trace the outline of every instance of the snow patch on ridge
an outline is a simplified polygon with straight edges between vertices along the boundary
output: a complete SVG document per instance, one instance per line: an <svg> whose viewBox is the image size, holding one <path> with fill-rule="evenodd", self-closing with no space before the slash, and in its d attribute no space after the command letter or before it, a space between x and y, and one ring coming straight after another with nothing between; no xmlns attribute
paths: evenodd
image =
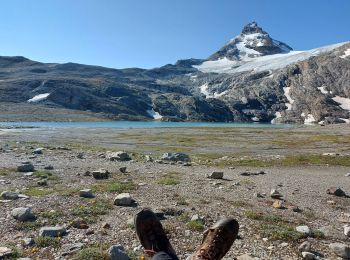
<svg viewBox="0 0 350 260"><path fill-rule="evenodd" d="M343 42L345 43L340 43L326 46L306 51L291 51L287 53L278 54L254 57L243 56L241 60L230 60L226 58L227 57L213 61L206 61L201 64L202 65L192 66L202 72L207 73L211 72L218 73L234 73L248 71L253 71L258 72L262 71L279 69L291 64L301 61L305 60L313 56L316 56L328 52L345 44L349 42ZM260 53L245 47L243 42L241 42L236 45L243 53L243 51L249 54L257 55Z"/></svg>
<svg viewBox="0 0 350 260"><path fill-rule="evenodd" d="M304 124L311 124L316 123L316 121L313 115L311 114L305 115L305 113L302 113L301 116L304 117Z"/></svg>
<svg viewBox="0 0 350 260"><path fill-rule="evenodd" d="M45 94L40 94L35 96L27 101L29 103L33 103L41 101L47 99L48 97L51 93L43 93Z"/></svg>
<svg viewBox="0 0 350 260"><path fill-rule="evenodd" d="M152 117L157 120L163 118L163 116L159 114L159 112L154 111L153 108L150 110L145 111Z"/></svg>
<svg viewBox="0 0 350 260"><path fill-rule="evenodd" d="M339 106L343 109L345 110L349 110L350 112L350 99L348 98L341 97L339 96L334 96L336 97L332 98L334 101L340 104Z"/></svg>
<svg viewBox="0 0 350 260"><path fill-rule="evenodd" d="M342 58L343 58L343 59L349 56L350 56L350 48L346 50L345 49L345 54L339 57Z"/></svg>
<svg viewBox="0 0 350 260"><path fill-rule="evenodd" d="M276 119L281 118L282 117L281 113L277 111L275 114L275 118L271 120L271 123L274 124L276 123Z"/></svg>

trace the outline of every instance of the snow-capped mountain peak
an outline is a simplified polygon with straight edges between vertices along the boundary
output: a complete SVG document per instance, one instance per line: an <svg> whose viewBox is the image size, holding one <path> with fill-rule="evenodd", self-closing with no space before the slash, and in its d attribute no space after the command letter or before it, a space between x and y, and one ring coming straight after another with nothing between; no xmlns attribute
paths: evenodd
<svg viewBox="0 0 350 260"><path fill-rule="evenodd" d="M287 53L293 49L286 44L282 42L272 39L269 34L262 29L256 22L251 22L244 27L240 35L237 36L228 41L221 49L207 59L213 61L225 58L231 60L240 61L244 61L248 58L251 58L268 55L284 53Z"/></svg>

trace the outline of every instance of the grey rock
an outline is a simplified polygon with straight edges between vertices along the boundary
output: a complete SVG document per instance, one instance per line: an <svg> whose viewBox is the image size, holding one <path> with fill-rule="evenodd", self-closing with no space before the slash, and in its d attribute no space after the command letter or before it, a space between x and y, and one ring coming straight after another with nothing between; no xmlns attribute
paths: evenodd
<svg viewBox="0 0 350 260"><path fill-rule="evenodd" d="M33 164L29 163L30 162L27 162L23 163L21 165L17 166L17 171L20 172L32 172L34 171L34 167Z"/></svg>
<svg viewBox="0 0 350 260"><path fill-rule="evenodd" d="M350 259L350 247L348 245L340 243L331 243L329 246L332 251L338 256L344 259Z"/></svg>
<svg viewBox="0 0 350 260"><path fill-rule="evenodd" d="M327 190L327 194L333 195L335 196L342 197L346 196L346 194L341 188L337 187L332 187L328 189Z"/></svg>
<svg viewBox="0 0 350 260"><path fill-rule="evenodd" d="M91 190L92 189L84 189L79 191L79 196L85 198L94 198L94 196Z"/></svg>
<svg viewBox="0 0 350 260"><path fill-rule="evenodd" d="M348 237L350 237L350 225L345 225L344 228L344 235Z"/></svg>
<svg viewBox="0 0 350 260"><path fill-rule="evenodd" d="M84 245L83 243L74 243L72 244L66 244L62 245L62 256L66 256L74 253L80 250Z"/></svg>
<svg viewBox="0 0 350 260"><path fill-rule="evenodd" d="M214 171L206 176L208 177L206 178L215 179L222 179L224 175L224 173L222 172Z"/></svg>
<svg viewBox="0 0 350 260"><path fill-rule="evenodd" d="M110 152L106 154L107 159L111 160L112 161L127 161L131 160L131 158L128 154L128 153L123 151L120 151L116 152Z"/></svg>
<svg viewBox="0 0 350 260"><path fill-rule="evenodd" d="M0 195L1 199L8 200L15 200L19 198L19 194L15 192L5 191L3 191Z"/></svg>
<svg viewBox="0 0 350 260"><path fill-rule="evenodd" d="M45 148L36 148L33 152L33 154L42 154L44 149Z"/></svg>
<svg viewBox="0 0 350 260"><path fill-rule="evenodd" d="M297 232L307 235L310 235L311 233L311 231L309 227L305 225L301 226L297 226L296 229Z"/></svg>
<svg viewBox="0 0 350 260"><path fill-rule="evenodd" d="M205 222L205 218L202 216L198 216L200 215L196 214L191 217L191 221L198 221L204 224Z"/></svg>
<svg viewBox="0 0 350 260"><path fill-rule="evenodd" d="M129 256L127 255L123 246L119 245L113 245L108 249L108 253L109 259L114 260L130 260Z"/></svg>
<svg viewBox="0 0 350 260"><path fill-rule="evenodd" d="M33 238L23 238L22 241L22 245L26 247L27 247L31 246L35 244L35 242Z"/></svg>
<svg viewBox="0 0 350 260"><path fill-rule="evenodd" d="M182 153L165 153L161 156L161 160L170 161L177 161L188 162L190 161L190 157L186 154Z"/></svg>
<svg viewBox="0 0 350 260"><path fill-rule="evenodd" d="M43 168L46 170L52 170L55 168L51 165L48 165Z"/></svg>
<svg viewBox="0 0 350 260"><path fill-rule="evenodd" d="M259 260L259 258L255 257L251 256L253 255L248 254L244 254L239 256L238 255L237 260Z"/></svg>
<svg viewBox="0 0 350 260"><path fill-rule="evenodd" d="M42 186L47 186L48 185L47 180L48 179L44 179L37 181L37 185Z"/></svg>
<svg viewBox="0 0 350 260"><path fill-rule="evenodd" d="M123 166L125 167L120 167L119 170L121 173L126 173L127 171L127 167Z"/></svg>
<svg viewBox="0 0 350 260"><path fill-rule="evenodd" d="M57 237L64 235L66 232L66 228L62 226L58 226L54 227L45 226L45 227L40 228L39 232L39 236Z"/></svg>
<svg viewBox="0 0 350 260"><path fill-rule="evenodd" d="M129 193L120 193L122 194L118 194L115 198L114 201L114 205L121 206L131 206L133 202L133 201Z"/></svg>
<svg viewBox="0 0 350 260"><path fill-rule="evenodd" d="M350 171L349 173L347 173L343 176L347 177L350 177Z"/></svg>
<svg viewBox="0 0 350 260"><path fill-rule="evenodd" d="M146 162L153 162L153 158L149 155L145 155L145 158Z"/></svg>
<svg viewBox="0 0 350 260"><path fill-rule="evenodd" d="M303 259L308 260L312 260L317 259L316 255L310 252L304 252L306 251L302 252L302 255Z"/></svg>
<svg viewBox="0 0 350 260"><path fill-rule="evenodd" d="M299 245L298 250L301 252L310 252L311 250L311 243L308 241L304 241L303 243Z"/></svg>
<svg viewBox="0 0 350 260"><path fill-rule="evenodd" d="M35 215L32 213L31 208L27 207L19 207L21 208L16 208L11 211L11 215L17 220L20 221L30 221L35 219Z"/></svg>
<svg viewBox="0 0 350 260"><path fill-rule="evenodd" d="M109 172L105 169L101 169L93 171L92 170L92 174L95 179L105 179L109 178Z"/></svg>
<svg viewBox="0 0 350 260"><path fill-rule="evenodd" d="M270 193L271 198L278 199L282 198L283 196L280 192L274 189L272 189Z"/></svg>

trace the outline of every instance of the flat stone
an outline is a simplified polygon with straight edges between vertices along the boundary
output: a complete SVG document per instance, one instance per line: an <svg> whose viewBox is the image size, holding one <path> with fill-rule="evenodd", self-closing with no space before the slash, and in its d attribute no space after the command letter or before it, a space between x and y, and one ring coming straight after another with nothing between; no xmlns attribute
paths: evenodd
<svg viewBox="0 0 350 260"><path fill-rule="evenodd" d="M347 177L350 177L350 171L349 173L347 173L343 176Z"/></svg>
<svg viewBox="0 0 350 260"><path fill-rule="evenodd" d="M350 247L348 245L340 243L331 243L329 246L332 251L338 256L344 259L350 259Z"/></svg>
<svg viewBox="0 0 350 260"><path fill-rule="evenodd" d="M251 256L250 254L243 254L245 255L241 255L237 257L237 260L259 260L259 258Z"/></svg>
<svg viewBox="0 0 350 260"><path fill-rule="evenodd" d="M19 194L15 192L5 191L4 191L0 194L0 198L6 200L15 200L19 198Z"/></svg>
<svg viewBox="0 0 350 260"><path fill-rule="evenodd" d="M46 170L52 170L55 168L51 165L48 165L43 168Z"/></svg>
<svg viewBox="0 0 350 260"><path fill-rule="evenodd" d="M39 235L40 236L57 237L64 235L66 232L66 228L62 226L58 226L54 227L44 227L40 228Z"/></svg>
<svg viewBox="0 0 350 260"><path fill-rule="evenodd" d="M45 148L35 148L37 149L33 150L33 154L42 154L44 149Z"/></svg>
<svg viewBox="0 0 350 260"><path fill-rule="evenodd" d="M27 207L18 207L20 208L16 208L11 211L11 214L16 220L21 221L30 221L35 219L35 215L32 213L31 208Z"/></svg>
<svg viewBox="0 0 350 260"><path fill-rule="evenodd" d="M119 245L113 245L108 249L108 253L107 251L110 260L130 260L129 256L125 253L125 250L123 246Z"/></svg>
<svg viewBox="0 0 350 260"><path fill-rule="evenodd" d="M72 244L68 244L62 245L62 252L63 250L62 256L66 256L76 252L80 250L84 245L83 243L74 243Z"/></svg>
<svg viewBox="0 0 350 260"><path fill-rule="evenodd" d="M207 175L207 178L214 179L223 179L224 173L222 172L217 171L213 171L213 172Z"/></svg>
<svg viewBox="0 0 350 260"><path fill-rule="evenodd" d="M94 198L94 196L91 190L92 189L84 189L79 191L79 196L85 198Z"/></svg>
<svg viewBox="0 0 350 260"><path fill-rule="evenodd" d="M190 157L187 154L183 153L165 153L161 156L161 160L170 161L176 161L188 162L190 161Z"/></svg>
<svg viewBox="0 0 350 260"><path fill-rule="evenodd" d="M27 247L31 246L35 244L35 242L33 238L23 238L22 241L22 245L26 247Z"/></svg>
<svg viewBox="0 0 350 260"><path fill-rule="evenodd" d="M274 201L272 206L277 209L284 209L285 208L284 204L282 200L276 200Z"/></svg>
<svg viewBox="0 0 350 260"><path fill-rule="evenodd" d="M131 206L131 205L133 201L129 193L122 193L118 195L117 195L114 200L114 205L121 206Z"/></svg>
<svg viewBox="0 0 350 260"><path fill-rule="evenodd" d="M307 235L310 235L311 233L311 231L309 227L304 225L305 226L297 226L296 229L297 232Z"/></svg>

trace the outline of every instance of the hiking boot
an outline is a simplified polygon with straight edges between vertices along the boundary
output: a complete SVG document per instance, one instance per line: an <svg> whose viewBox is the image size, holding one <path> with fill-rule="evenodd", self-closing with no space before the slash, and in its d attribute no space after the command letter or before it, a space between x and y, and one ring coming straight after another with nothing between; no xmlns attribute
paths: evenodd
<svg viewBox="0 0 350 260"><path fill-rule="evenodd" d="M223 219L214 224L213 226L204 232L203 237L202 243L196 252L192 255L191 260L219 260L223 258L230 248L237 237L239 228L239 225L237 221L233 219Z"/></svg>
<svg viewBox="0 0 350 260"><path fill-rule="evenodd" d="M155 214L149 209L144 209L135 215L134 222L135 227L137 236L141 244L144 248L146 254L151 257L157 253L162 251L174 256L174 259L177 259L175 252L170 243L160 222L157 218Z"/></svg>

